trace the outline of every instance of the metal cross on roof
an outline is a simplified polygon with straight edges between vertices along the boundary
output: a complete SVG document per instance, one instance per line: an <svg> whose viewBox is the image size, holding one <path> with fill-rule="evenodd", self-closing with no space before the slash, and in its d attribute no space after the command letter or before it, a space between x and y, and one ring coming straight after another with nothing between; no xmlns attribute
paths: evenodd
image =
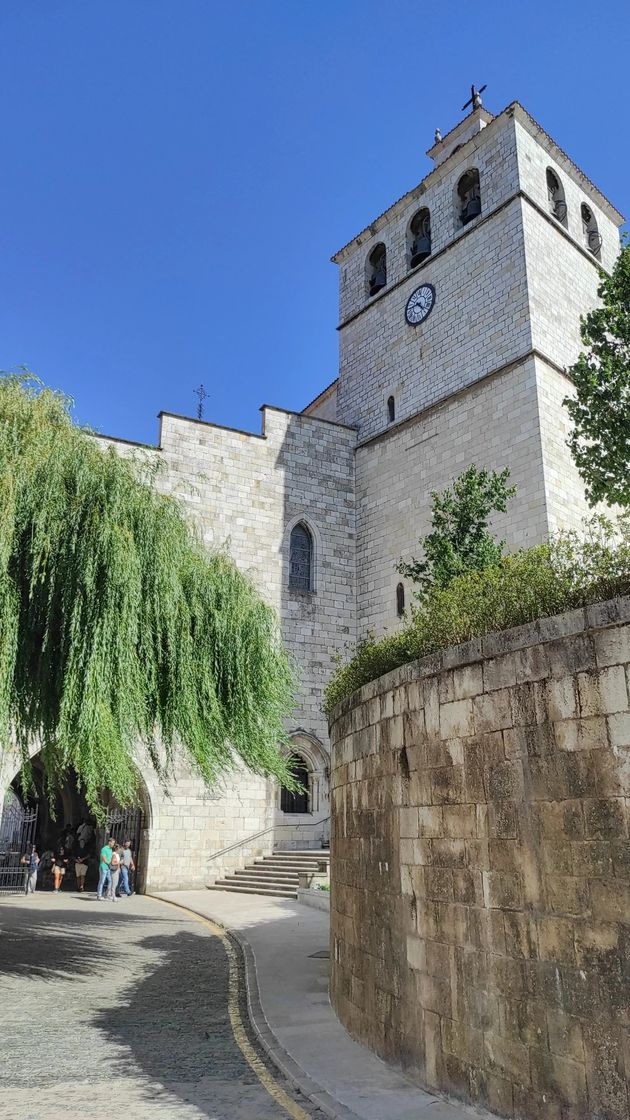
<svg viewBox="0 0 630 1120"><path fill-rule="evenodd" d="M203 384L193 391L198 397L197 416L200 421L203 417L204 409L204 402L208 394L204 388Z"/></svg>
<svg viewBox="0 0 630 1120"><path fill-rule="evenodd" d="M471 106L473 111L483 106L482 103L481 95L487 87L485 83L478 91L474 85L471 86L471 97L462 107L462 111Z"/></svg>

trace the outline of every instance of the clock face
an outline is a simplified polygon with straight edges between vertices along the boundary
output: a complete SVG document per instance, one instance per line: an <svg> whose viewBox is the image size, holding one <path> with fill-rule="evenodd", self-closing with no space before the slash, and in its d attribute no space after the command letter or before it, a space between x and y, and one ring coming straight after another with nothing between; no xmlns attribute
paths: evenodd
<svg viewBox="0 0 630 1120"><path fill-rule="evenodd" d="M426 319L434 307L436 297L435 288L430 284L423 284L411 294L406 305L405 314L407 322L414 326L418 325Z"/></svg>

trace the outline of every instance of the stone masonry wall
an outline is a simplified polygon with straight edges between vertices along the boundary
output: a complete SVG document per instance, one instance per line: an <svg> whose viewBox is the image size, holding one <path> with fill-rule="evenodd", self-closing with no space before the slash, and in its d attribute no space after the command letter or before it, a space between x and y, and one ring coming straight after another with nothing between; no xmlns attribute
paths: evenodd
<svg viewBox="0 0 630 1120"><path fill-rule="evenodd" d="M402 580L395 568L397 560L419 554L419 539L430 529L431 491L441 490L472 463L498 471L509 465L517 492L505 515L496 515L491 528L512 549L539 544L548 536L543 447L534 358L529 358L500 376L471 386L468 390L356 450L357 523L357 625L360 638L372 630L380 634L400 626L396 610L396 585ZM569 454L562 445L558 455ZM413 587L406 587L408 601Z"/></svg>
<svg viewBox="0 0 630 1120"><path fill-rule="evenodd" d="M487 1107L500 1114L538 1120L628 1120L630 1066L630 703L630 598L594 606L472 642L394 671L343 701L332 714L332 1001L347 1030L388 1060L398 1061L423 1085Z"/></svg>

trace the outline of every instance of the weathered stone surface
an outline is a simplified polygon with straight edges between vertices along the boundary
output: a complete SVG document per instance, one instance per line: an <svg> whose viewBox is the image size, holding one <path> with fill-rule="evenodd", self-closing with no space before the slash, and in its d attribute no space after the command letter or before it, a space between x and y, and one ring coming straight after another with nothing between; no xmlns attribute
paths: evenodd
<svg viewBox="0 0 630 1120"><path fill-rule="evenodd" d="M333 807L333 934L337 948L330 995L345 1025L386 1058L401 1061L426 1085L526 1120L628 1120L630 1065L630 821L630 723L628 676L630 657L626 607L592 611L586 631L584 611L544 621L544 643L536 624L504 639L493 634L487 661L463 666L447 656L423 682L430 713L418 741L403 808L392 814L394 768L381 767L376 776L347 776L343 741L333 725L333 789L339 773L353 798ZM396 873L382 874L384 858ZM404 723L416 714L403 712L398 716ZM376 861L375 837L383 847ZM527 635L534 645L518 647Z"/></svg>

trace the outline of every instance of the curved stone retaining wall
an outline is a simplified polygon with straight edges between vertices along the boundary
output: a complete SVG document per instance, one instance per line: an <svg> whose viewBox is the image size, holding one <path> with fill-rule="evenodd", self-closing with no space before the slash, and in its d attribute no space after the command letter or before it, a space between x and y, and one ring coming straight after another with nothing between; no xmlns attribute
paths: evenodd
<svg viewBox="0 0 630 1120"><path fill-rule="evenodd" d="M347 1030L386 1059L399 1062L424 1085L485 1106L501 1114L530 1118L628 1120L630 1072L630 724L628 690L630 659L630 600L617 600L482 639L404 667L370 684L339 705L333 714L331 918L332 1002Z"/></svg>

